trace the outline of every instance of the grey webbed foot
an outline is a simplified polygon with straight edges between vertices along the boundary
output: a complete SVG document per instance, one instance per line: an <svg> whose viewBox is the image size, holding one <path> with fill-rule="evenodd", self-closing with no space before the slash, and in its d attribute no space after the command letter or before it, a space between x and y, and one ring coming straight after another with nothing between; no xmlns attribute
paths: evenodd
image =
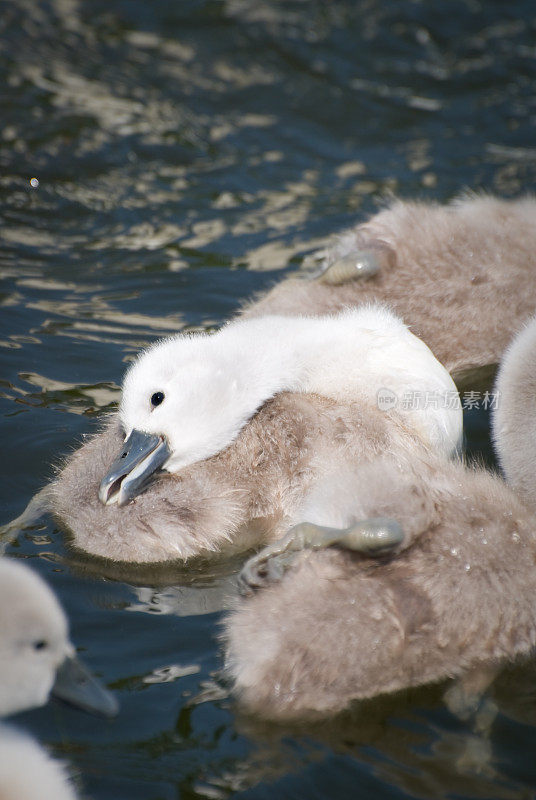
<svg viewBox="0 0 536 800"><path fill-rule="evenodd" d="M368 557L381 557L394 552L403 541L404 533L399 523L395 519L381 518L372 518L360 521L345 529L330 528L304 522L292 527L282 539L266 547L246 562L238 578L238 590L244 596L250 595L264 586L280 581L295 557L296 553L304 549L321 549L332 546L354 551Z"/></svg>
<svg viewBox="0 0 536 800"><path fill-rule="evenodd" d="M237 581L238 591L243 597L250 596L263 587L273 583L277 583L281 580L286 569L281 562L281 558L276 555L265 555L264 550L256 556L254 556L247 561L239 574ZM264 556L259 559L258 556Z"/></svg>
<svg viewBox="0 0 536 800"><path fill-rule="evenodd" d="M393 249L383 242L373 242L368 245L347 254L329 264L313 277L319 282L330 285L340 285L357 279L366 280L374 276L384 268L393 266L396 261L396 255Z"/></svg>
<svg viewBox="0 0 536 800"><path fill-rule="evenodd" d="M6 524L0 526L0 557L10 542L15 540L19 532L25 528L33 525L46 513L51 510L52 492L52 485L49 484L35 494L31 499L23 512L17 518Z"/></svg>

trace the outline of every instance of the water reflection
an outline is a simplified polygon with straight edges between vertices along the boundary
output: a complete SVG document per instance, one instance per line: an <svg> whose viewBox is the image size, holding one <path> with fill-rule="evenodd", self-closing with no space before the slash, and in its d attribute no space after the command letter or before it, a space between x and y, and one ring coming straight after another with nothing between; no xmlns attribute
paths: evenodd
<svg viewBox="0 0 536 800"><path fill-rule="evenodd" d="M134 588L135 600L125 607L125 610L145 613L172 614L176 616L188 616L213 613L230 607L237 592L235 576L229 576L223 580L208 586L168 586L164 589L156 589L152 587L146 587Z"/></svg>
<svg viewBox="0 0 536 800"><path fill-rule="evenodd" d="M285 727L270 726L248 718L239 718L239 730L257 742L257 748L233 775L214 777L215 786L242 789L245 797L269 797L269 790L291 796L293 787L300 786L308 797L325 796L319 784L327 774L335 797L338 784L344 797L346 785L368 786L371 792L381 791L380 786L395 787L409 796L422 798L459 796L506 798L531 797L530 786L510 775L497 757L497 736L503 733L502 717L481 734L468 728L445 711L441 701L444 684L357 704L353 710L328 721ZM305 749L305 753L295 748L289 763L286 743L290 733ZM532 663L515 670L517 679L526 682L535 670ZM501 713L503 708L504 689L500 678L494 693ZM270 789L253 793L246 789L270 780ZM315 748L316 758L306 749L309 742ZM311 761L319 766L311 768Z"/></svg>

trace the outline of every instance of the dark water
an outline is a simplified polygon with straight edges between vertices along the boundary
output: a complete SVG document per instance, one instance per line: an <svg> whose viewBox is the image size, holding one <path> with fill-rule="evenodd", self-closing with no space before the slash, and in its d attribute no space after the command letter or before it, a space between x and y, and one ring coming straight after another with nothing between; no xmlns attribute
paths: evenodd
<svg viewBox="0 0 536 800"><path fill-rule="evenodd" d="M142 345L175 330L218 325L245 299L295 268L330 235L375 209L385 192L445 200L467 187L513 196L536 187L536 8L532 2L375 0L306 2L282 0L93 0L0 2L1 375L0 408L3 473L0 485L1 521L15 517L52 474L52 467L116 400L124 364ZM117 693L122 705L117 721L104 722L56 705L20 716L20 722L74 766L86 796L99 800L173 800L177 798L268 798L533 797L536 784L536 674L531 665L504 675L495 690L499 713L488 735L479 737L444 710L439 689L427 689L364 705L334 721L298 729L272 727L238 716L218 678L219 669L217 577L167 573L114 573L91 561L77 563L50 521L24 531L9 553L26 559L55 587L71 617L73 638L89 663ZM470 440L489 455L484 417L471 415ZM189 613L205 601L205 614Z"/></svg>

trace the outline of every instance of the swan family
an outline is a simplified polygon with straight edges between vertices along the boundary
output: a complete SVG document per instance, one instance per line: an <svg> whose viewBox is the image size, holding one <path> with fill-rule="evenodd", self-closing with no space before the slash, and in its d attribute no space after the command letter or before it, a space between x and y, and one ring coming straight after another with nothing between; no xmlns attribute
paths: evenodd
<svg viewBox="0 0 536 800"><path fill-rule="evenodd" d="M117 713L117 702L90 674L76 657L74 647L69 638L67 618L55 596L42 579L27 567L13 559L0 558L0 718L45 704L51 694L87 710L109 716ZM0 796L6 800L75 800L76 794L65 766L51 758L36 742L21 731L0 723Z"/></svg>
<svg viewBox="0 0 536 800"><path fill-rule="evenodd" d="M325 256L319 274L290 278L244 309L240 317L213 334L172 337L146 350L126 373L119 412L69 457L48 492L50 510L70 532L72 545L91 554L124 562L159 562L263 547L244 568L240 582L244 593L224 622L225 665L240 701L249 711L276 718L338 712L354 700L446 678L459 678L459 692L450 695L452 709L474 702L505 660L529 654L536 643L534 492L531 479L536 342L536 320L506 349L518 327L536 308L536 200L505 201L472 195L446 206L398 201L343 236ZM461 409L451 374L501 360L493 436L506 480L460 463Z"/></svg>

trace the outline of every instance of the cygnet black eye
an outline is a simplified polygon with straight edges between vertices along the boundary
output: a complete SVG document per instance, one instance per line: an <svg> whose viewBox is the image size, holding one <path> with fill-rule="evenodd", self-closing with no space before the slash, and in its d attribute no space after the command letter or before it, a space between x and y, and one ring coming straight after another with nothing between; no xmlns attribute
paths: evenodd
<svg viewBox="0 0 536 800"><path fill-rule="evenodd" d="M159 391L160 392L155 392L151 397L151 403L153 407L155 407L159 405L163 402L165 396L164 393Z"/></svg>
<svg viewBox="0 0 536 800"><path fill-rule="evenodd" d="M34 650L38 651L46 649L48 646L48 642L45 640L38 640L33 643Z"/></svg>

